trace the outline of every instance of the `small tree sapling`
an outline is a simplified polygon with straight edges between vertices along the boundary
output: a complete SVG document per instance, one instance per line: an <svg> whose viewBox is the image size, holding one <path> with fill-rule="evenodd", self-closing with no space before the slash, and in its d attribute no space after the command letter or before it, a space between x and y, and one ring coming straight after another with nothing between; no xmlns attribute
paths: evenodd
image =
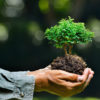
<svg viewBox="0 0 100 100"><path fill-rule="evenodd" d="M70 57L70 59L74 57L75 63L77 62L78 64L80 63L75 60L76 59L83 63L86 63L78 56L72 56L72 51L73 45L77 44L81 44L86 43L93 40L91 39L94 37L94 33L90 31L87 29L86 28L84 24L85 23L77 22L79 23L74 22L74 18L73 20L70 16L66 21L66 19L62 19L62 20L58 22L58 25L56 25L50 28L47 28L45 32L45 36L49 41L50 39L50 43L51 43L57 48L63 48L65 52L65 56L64 60L67 57L67 62L65 61L67 65L70 61L68 60ZM57 58L57 59L61 59L60 60L57 61L59 62L62 59L61 58ZM56 60L54 60L54 63L52 65L54 64ZM82 74L82 70L81 73L79 74ZM80 58L82 60L79 60ZM75 66L75 64L72 65ZM86 65L87 64L83 65L86 66ZM57 66L56 67L59 69ZM61 69L63 69L62 67ZM72 72L71 70L70 72ZM65 64L64 65L65 67Z"/></svg>

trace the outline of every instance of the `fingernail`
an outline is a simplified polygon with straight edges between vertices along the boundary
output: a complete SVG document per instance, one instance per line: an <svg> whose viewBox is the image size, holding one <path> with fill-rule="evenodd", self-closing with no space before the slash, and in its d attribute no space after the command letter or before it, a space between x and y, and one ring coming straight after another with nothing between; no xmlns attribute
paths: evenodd
<svg viewBox="0 0 100 100"><path fill-rule="evenodd" d="M91 73L94 74L94 72L91 68Z"/></svg>
<svg viewBox="0 0 100 100"><path fill-rule="evenodd" d="M83 80L83 76L78 76L78 80L79 82Z"/></svg>
<svg viewBox="0 0 100 100"><path fill-rule="evenodd" d="M91 74L90 73L89 78L93 78L93 75Z"/></svg>
<svg viewBox="0 0 100 100"><path fill-rule="evenodd" d="M94 71L92 71L92 74L94 74Z"/></svg>

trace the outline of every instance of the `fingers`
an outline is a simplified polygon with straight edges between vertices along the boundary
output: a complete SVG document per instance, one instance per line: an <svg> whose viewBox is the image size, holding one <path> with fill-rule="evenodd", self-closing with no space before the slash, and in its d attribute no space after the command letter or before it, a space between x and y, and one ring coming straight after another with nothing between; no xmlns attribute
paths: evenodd
<svg viewBox="0 0 100 100"><path fill-rule="evenodd" d="M73 83L74 88L75 87L79 86L84 85L87 79L88 79L89 73L89 68L86 68L83 73L83 75L80 75L78 78L78 82L77 83Z"/></svg>
<svg viewBox="0 0 100 100"><path fill-rule="evenodd" d="M90 82L93 77L94 73L90 68L89 70L89 74L90 72L88 79L87 79L83 88L84 89L88 86Z"/></svg>
<svg viewBox="0 0 100 100"><path fill-rule="evenodd" d="M89 68L86 68L84 71L83 75L82 76L78 76L80 77L78 78L82 80L80 82L72 83L71 82L72 87L77 88L79 87L80 89L84 90L88 85L93 77L94 72Z"/></svg>
<svg viewBox="0 0 100 100"><path fill-rule="evenodd" d="M88 78L88 77L90 73L90 69L88 68L87 67L84 71L84 72L82 76L83 78L82 83L85 83Z"/></svg>
<svg viewBox="0 0 100 100"><path fill-rule="evenodd" d="M70 86L75 87L81 87L81 89L84 85L84 88L89 84L91 80L94 73L90 68L86 68L83 73L83 75L79 75L67 72L60 70L49 70L51 74L49 75L57 78L53 78L56 79L67 85L69 84ZM66 82L63 82L64 81Z"/></svg>
<svg viewBox="0 0 100 100"><path fill-rule="evenodd" d="M51 70L51 65L48 65L48 66L43 69Z"/></svg>
<svg viewBox="0 0 100 100"><path fill-rule="evenodd" d="M90 68L90 74L94 75L94 71Z"/></svg>
<svg viewBox="0 0 100 100"><path fill-rule="evenodd" d="M79 75L67 72L63 71L59 71L61 70L58 71L62 74L60 76L59 74L59 79L69 81L73 82L77 82L78 80Z"/></svg>
<svg viewBox="0 0 100 100"><path fill-rule="evenodd" d="M55 74L58 78L62 80L74 82L78 82L82 81L84 83L88 77L89 72L89 68L86 68L83 74L84 75L80 75L67 72L60 70L52 70L51 74L52 73Z"/></svg>
<svg viewBox="0 0 100 100"><path fill-rule="evenodd" d="M89 76L90 70L89 72L89 68L86 68L84 71L83 75L78 76L78 82L73 83L69 84L73 87L77 88L78 87L82 87L85 83Z"/></svg>
<svg viewBox="0 0 100 100"><path fill-rule="evenodd" d="M54 71L55 74L59 73L57 74L60 74L56 76L59 76L60 79L68 81L77 82L81 82L81 80L83 84L84 83L88 77L90 68L86 68L84 71L83 75L79 75L67 72L61 70L52 70L52 73ZM51 69L51 65L49 65L45 68L44 69L50 70ZM91 70L90 73L93 74L95 73Z"/></svg>
<svg viewBox="0 0 100 100"><path fill-rule="evenodd" d="M93 77L94 76L90 74L84 86L85 89L87 86L88 86L90 82Z"/></svg>

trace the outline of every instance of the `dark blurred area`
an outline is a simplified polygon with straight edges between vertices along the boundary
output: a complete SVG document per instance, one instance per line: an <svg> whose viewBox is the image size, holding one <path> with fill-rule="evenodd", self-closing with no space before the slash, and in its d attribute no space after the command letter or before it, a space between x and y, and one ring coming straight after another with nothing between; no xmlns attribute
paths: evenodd
<svg viewBox="0 0 100 100"><path fill-rule="evenodd" d="M82 56L87 63L89 67L90 67L95 71L95 75L89 87L82 93L78 96L87 96L100 97L100 77L99 79L100 74L99 70L100 70L100 22L100 0L0 0L0 67L7 70L11 71L28 70L34 70L45 67L52 62L52 60L58 56L64 56L64 54L63 50L58 49L54 48L51 44L47 43L50 42L44 38L44 33L46 28L55 25L60 19L64 18L68 18L68 16L70 16L75 19L75 21L85 22L87 27L88 28L92 31L95 32L95 36L92 42L87 44L82 45L80 44L75 46L74 48L74 52L75 52L80 56Z"/></svg>

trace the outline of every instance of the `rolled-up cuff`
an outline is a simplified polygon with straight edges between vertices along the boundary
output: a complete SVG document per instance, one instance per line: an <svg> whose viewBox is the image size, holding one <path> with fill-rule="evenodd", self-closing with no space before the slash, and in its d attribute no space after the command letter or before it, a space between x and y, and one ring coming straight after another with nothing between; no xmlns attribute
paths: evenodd
<svg viewBox="0 0 100 100"><path fill-rule="evenodd" d="M4 91L0 91L0 100L15 100L13 99L18 100L32 100L33 98L34 88L35 84L35 80L34 76L29 76L27 75L27 71L21 72L11 72L3 70L0 72L0 78L1 82L0 83L0 88Z"/></svg>
<svg viewBox="0 0 100 100"><path fill-rule="evenodd" d="M15 83L14 87L15 86L13 95L14 94L16 98L17 95L20 99L21 97L21 100L32 100L33 98L33 94L34 90L35 82L34 76L29 76L28 77L27 72L23 73L23 76L20 71L19 74L17 76L13 74L15 74L16 73L11 74L13 75L12 77L14 80L14 85Z"/></svg>

